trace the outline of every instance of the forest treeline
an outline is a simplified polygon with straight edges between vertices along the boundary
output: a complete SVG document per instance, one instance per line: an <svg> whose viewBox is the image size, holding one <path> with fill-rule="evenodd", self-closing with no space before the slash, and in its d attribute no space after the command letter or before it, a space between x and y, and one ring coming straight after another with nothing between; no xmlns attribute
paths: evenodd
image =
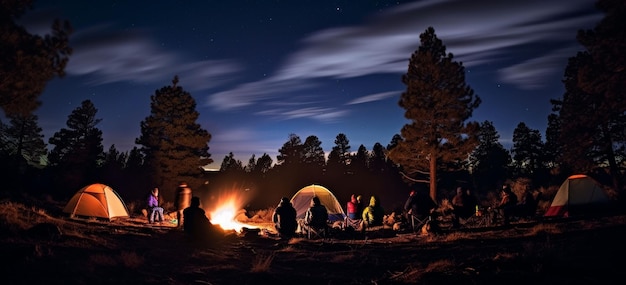
<svg viewBox="0 0 626 285"><path fill-rule="evenodd" d="M513 132L513 146L506 150L499 141L499 135L491 121L478 122L470 121L473 111L480 106L481 100L466 82L462 62L457 62L431 26L421 34L419 47L410 57L407 73L400 78L406 87L398 102L409 122L384 145L376 142L369 150L365 145L352 146L345 133L338 133L328 157L321 147L322 142L314 134L303 139L292 132L279 150L275 162L267 153L252 156L245 164L235 158L232 152L223 158L219 172L205 171L203 167L213 162L210 152L211 133L197 123L198 113L195 100L182 86L177 76L167 85L155 91L151 98L150 115L140 122L141 132L132 150L121 152L113 144L105 151L96 106L88 99L68 115L67 126L57 131L46 143L34 111L42 104L38 99L50 79L61 76L72 51L68 44L72 30L68 22L54 21L52 33L44 37L30 34L16 22L33 1L3 1L0 15L14 21L2 21L3 56L0 60L0 106L5 114L5 120L0 121L0 170L6 177L2 184L2 194L14 196L26 193L66 199L88 183L100 182L112 186L126 201L140 201L152 187L159 187L165 200L172 200L177 182L184 181L208 200L224 191L238 191L250 208L266 208L308 184L321 184L332 190L341 201L347 201L351 194L378 195L388 209L399 208L411 188L423 188L436 200L448 197L457 186L470 188L481 194L493 191L508 180L527 179L535 189L557 185L572 173L586 173L620 193L624 192L626 164L626 60L625 3L617 0L599 0L596 6L606 14L593 30L580 30L576 36L584 50L570 57L562 81L566 89L562 97L551 100L553 111L547 118L545 134L520 122Z"/></svg>

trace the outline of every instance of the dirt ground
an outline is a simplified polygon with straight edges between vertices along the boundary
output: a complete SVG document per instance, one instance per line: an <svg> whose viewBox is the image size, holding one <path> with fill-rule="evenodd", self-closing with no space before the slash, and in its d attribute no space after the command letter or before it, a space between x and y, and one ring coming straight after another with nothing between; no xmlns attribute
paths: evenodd
<svg viewBox="0 0 626 285"><path fill-rule="evenodd" d="M144 221L129 220L120 222L83 221L51 216L40 211L27 208L21 209L18 218L28 219L33 225L18 227L4 221L0 231L0 251L3 261L0 271L4 284L294 284L451 284L582 284L613 284L626 276L621 260L625 253L626 229L626 216L619 216L524 223L515 223L511 226L456 230L427 235L383 229L364 233L335 232L330 238L310 240L302 237L285 240L253 231L241 233L230 232L221 240L202 245L190 242L182 231L169 225L147 226Z"/></svg>

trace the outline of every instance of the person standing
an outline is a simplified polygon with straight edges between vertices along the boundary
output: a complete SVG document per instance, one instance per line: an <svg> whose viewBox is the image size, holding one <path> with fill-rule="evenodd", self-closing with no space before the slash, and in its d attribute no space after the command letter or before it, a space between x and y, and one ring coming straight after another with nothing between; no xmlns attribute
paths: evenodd
<svg viewBox="0 0 626 285"><path fill-rule="evenodd" d="M176 214L177 220L177 227L180 228L183 224L184 215L183 214L183 210L191 206L192 190L188 186L186 182L181 182L177 188L175 199Z"/></svg>
<svg viewBox="0 0 626 285"><path fill-rule="evenodd" d="M296 216L297 214L295 209L290 201L287 197L282 197L277 207L274 211L272 219L279 234L281 238L291 238L295 233L297 226Z"/></svg>
<svg viewBox="0 0 626 285"><path fill-rule="evenodd" d="M159 223L163 221L163 208L160 206L159 201L159 190L156 186L148 196L147 206L148 206L149 211L148 216L148 220L150 224L154 223L158 221Z"/></svg>

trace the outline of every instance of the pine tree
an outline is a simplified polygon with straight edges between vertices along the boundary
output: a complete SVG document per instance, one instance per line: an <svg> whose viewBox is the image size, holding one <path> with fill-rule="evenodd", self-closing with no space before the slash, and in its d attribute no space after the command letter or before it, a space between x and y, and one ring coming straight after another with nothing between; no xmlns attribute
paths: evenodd
<svg viewBox="0 0 626 285"><path fill-rule="evenodd" d="M372 148L372 152L369 159L369 163L368 163L370 171L374 173L381 173L386 171L387 169L386 154L385 148L378 142L376 142Z"/></svg>
<svg viewBox="0 0 626 285"><path fill-rule="evenodd" d="M241 161L234 158L234 156L233 152L229 152L229 154L225 156L220 167L220 172L233 174L234 173L239 173L244 171L244 169L243 165Z"/></svg>
<svg viewBox="0 0 626 285"><path fill-rule="evenodd" d="M513 137L513 147L511 151L513 155L513 162L515 166L516 175L530 177L543 168L543 145L540 132L534 129L530 129L525 123L520 122L514 130Z"/></svg>
<svg viewBox="0 0 626 285"><path fill-rule="evenodd" d="M585 172L601 165L607 165L615 189L622 190L624 183L624 165L626 158L626 99L624 92L626 88L626 29L626 3L621 0L599 0L596 6L606 14L593 30L582 30L578 32L577 39L586 49L569 60L563 80L566 89L559 114L561 123L560 140L563 146L563 161L577 172Z"/></svg>
<svg viewBox="0 0 626 285"><path fill-rule="evenodd" d="M352 171L356 174L358 174L365 175L368 170L370 154L362 143L357 150L356 154L353 155L351 159L351 164L350 164Z"/></svg>
<svg viewBox="0 0 626 285"><path fill-rule="evenodd" d="M560 126L560 117L556 114L553 113L548 116L548 122L545 134L545 141L543 150L544 154L544 160L545 166L549 169L554 169L560 166L561 157L562 153L562 148L559 142L561 124ZM554 104L554 100L550 101Z"/></svg>
<svg viewBox="0 0 626 285"><path fill-rule="evenodd" d="M193 189L203 184L203 167L213 162L210 157L208 144L211 138L210 133L201 127L197 122L199 114L196 110L196 103L193 97L180 86L178 76L174 76L171 86L165 86L155 92L151 97L151 114L141 122L141 136L136 139L136 144L141 145L141 151L144 156L144 163L150 170L152 185L160 188L163 193L164 200L173 199L175 187L183 180Z"/></svg>
<svg viewBox="0 0 626 285"><path fill-rule="evenodd" d="M22 25L16 23L32 6L32 0L25 0L21 1L0 1L0 8L0 48L2 55L0 59L0 107L6 115L18 114L25 117L30 114L40 106L39 97L42 93L48 81L57 76L61 77L65 75L64 70L72 51L68 44L72 29L69 22L54 21L52 25L52 33L44 36L30 34Z"/></svg>
<svg viewBox="0 0 626 285"><path fill-rule="evenodd" d="M273 161L271 157L266 153L264 153L257 161L255 170L259 173L264 174L266 174L272 167Z"/></svg>
<svg viewBox="0 0 626 285"><path fill-rule="evenodd" d="M27 171L35 168L39 169L43 167L45 163L45 155L47 154L46 145L43 139L42 129L37 125L38 117L34 115L25 115L13 114L8 116L10 119L10 124L6 126L2 125L1 130L2 133L0 143L2 143L0 158L2 158L0 169L4 169L5 176L4 183L8 189L15 190L23 189Z"/></svg>
<svg viewBox="0 0 626 285"><path fill-rule="evenodd" d="M328 157L327 166L327 171L337 174L346 174L350 172L349 168L351 158L349 141L346 135L340 132L335 138L334 145L331 150Z"/></svg>
<svg viewBox="0 0 626 285"><path fill-rule="evenodd" d="M509 153L499 141L500 136L497 132L491 121L484 121L480 126L478 134L478 145L470 156L470 166L477 185L477 189L492 190L503 183L506 179L508 174L508 167L511 162L511 158Z"/></svg>
<svg viewBox="0 0 626 285"><path fill-rule="evenodd" d="M7 145L13 147L13 153L22 159L20 161L32 166L39 167L41 166L43 158L47 154L46 145L43 139L42 129L38 125L38 117L35 115L9 115L10 120L10 124L6 130L6 134L8 139ZM15 165L19 168L23 168L27 165Z"/></svg>
<svg viewBox="0 0 626 285"><path fill-rule="evenodd" d="M96 127L102 120L96 118L97 110L90 100L86 100L81 103L81 106L72 111L67 120L67 129L63 128L52 136L49 140L49 144L54 145L48 157L50 163L57 172L57 182L65 191L61 194L67 194L72 193L86 184L96 182L99 167L103 161L102 131Z"/></svg>
<svg viewBox="0 0 626 285"><path fill-rule="evenodd" d="M279 154L277 156L277 163L282 166L294 167L303 163L304 159L303 146L302 142L299 136L294 133L290 134L288 139L279 150Z"/></svg>
<svg viewBox="0 0 626 285"><path fill-rule="evenodd" d="M450 167L458 167L461 161L466 160L477 143L475 138L479 123L473 122L465 123L472 115L473 110L480 105L481 100L465 82L464 68L462 64L454 61L451 53L446 54L446 48L437 37L434 28L430 27L420 35L421 45L411 56L407 73L402 77L402 81L407 87L406 91L402 93L399 105L406 110L404 116L412 122L404 125L401 131L402 140L390 151L389 156L393 161L401 166L409 175L425 171L429 172L430 195L436 202L437 190L437 172L440 168L446 170Z"/></svg>
<svg viewBox="0 0 626 285"><path fill-rule="evenodd" d="M303 155L305 171L309 173L314 177L319 177L322 175L325 165L325 154L323 149L321 146L322 143L317 136L311 135L306 138L303 144Z"/></svg>

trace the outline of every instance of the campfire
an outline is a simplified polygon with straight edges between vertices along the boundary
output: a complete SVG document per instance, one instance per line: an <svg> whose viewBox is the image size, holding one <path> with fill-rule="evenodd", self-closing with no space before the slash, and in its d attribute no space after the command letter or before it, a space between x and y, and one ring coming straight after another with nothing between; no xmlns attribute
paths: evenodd
<svg viewBox="0 0 626 285"><path fill-rule="evenodd" d="M261 226L244 223L248 220L244 207L247 200L239 192L231 191L230 192L224 193L216 197L211 197L210 200L203 204L209 218L214 225L219 225L224 231L233 230L241 234L243 228L252 229L259 229Z"/></svg>

